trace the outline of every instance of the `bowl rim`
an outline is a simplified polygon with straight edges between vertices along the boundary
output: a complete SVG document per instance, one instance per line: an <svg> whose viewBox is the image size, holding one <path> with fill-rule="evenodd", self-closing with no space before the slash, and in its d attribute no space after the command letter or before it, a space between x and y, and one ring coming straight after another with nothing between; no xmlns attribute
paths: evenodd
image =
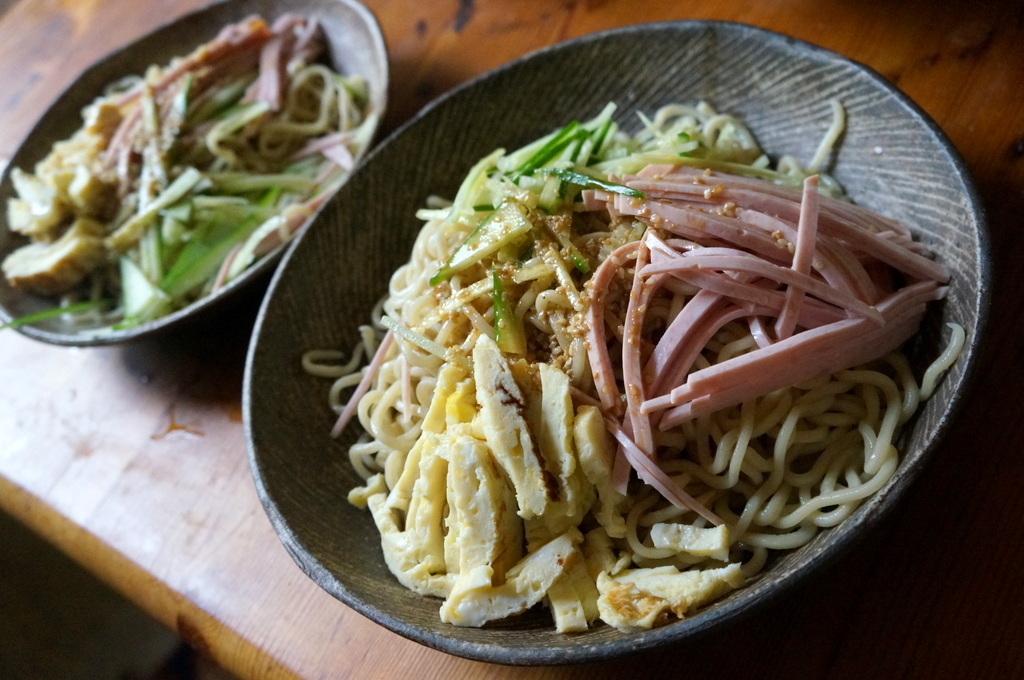
<svg viewBox="0 0 1024 680"><path fill-rule="evenodd" d="M658 628L632 633L619 639L569 647L536 647L518 648L462 640L420 628L360 599L303 547L298 534L273 502L261 474L251 408L256 354L269 307L299 245L314 230L308 230L291 243L280 267L276 270L258 312L246 359L243 381L243 423L250 466L261 502L283 545L302 570L322 588L354 610L395 633L433 649L472 660L509 665L547 665L605 661L647 651L669 644L695 640L719 631L729 624L783 598L802 582L848 552L858 540L878 527L882 517L889 515L920 475L902 463L884 488L885 494L872 499L842 523L856 529L844 532L813 559L798 561L793 570L777 577L763 593L752 584L745 586L730 602L717 609ZM967 212L976 218L979 264L976 306L977 316L972 338L958 362L964 362L960 389L951 394L943 416L915 456L920 463L932 459L944 436L964 407L979 378L980 342L988 326L991 303L992 260L987 213L964 159L937 123L917 104L873 68L830 49L766 28L734 21L683 19L627 25L593 32L535 50L470 79L435 98L372 149L359 171L365 171L395 140L408 134L441 108L495 76L521 67L526 62L547 58L562 51L624 35L663 31L686 33L704 30L737 32L768 43L780 43L803 58L818 63L839 63L871 81L874 86L891 98L933 137L963 186Z"/></svg>
<svg viewBox="0 0 1024 680"><path fill-rule="evenodd" d="M204 318L223 304L235 299L246 289L262 280L278 265L291 243L287 242L257 261L215 293L201 297L183 308L139 325L123 329L86 328L72 333L51 330L32 323L17 325L10 328L27 337L52 345L73 347L104 346L125 343L159 335L197 319ZM235 14L229 21L238 21L255 13L267 14L271 8L264 9L262 0L215 0L158 25L126 43L116 46L95 59L56 95L18 145L6 166L0 168L0 183L4 183L16 167L15 161L43 124L66 97L73 94L79 82L103 71L108 63L123 58L144 43L152 43L163 33L173 31L178 24L198 21L204 15L222 12ZM349 11L373 46L371 61L380 78L371 86L371 104L377 116L372 139L378 136L387 110L390 81L390 66L387 47L380 25L374 13L358 0L329 0ZM272 0L275 15L295 10L327 5L299 0ZM0 326L18 319L0 300ZM364 161L372 147L368 145L356 160L354 171ZM308 218L305 225L310 225L323 210L322 204ZM9 233L5 218L0 217L0 228ZM200 43L196 41L189 49L197 48ZM307 230L302 227L299 236Z"/></svg>

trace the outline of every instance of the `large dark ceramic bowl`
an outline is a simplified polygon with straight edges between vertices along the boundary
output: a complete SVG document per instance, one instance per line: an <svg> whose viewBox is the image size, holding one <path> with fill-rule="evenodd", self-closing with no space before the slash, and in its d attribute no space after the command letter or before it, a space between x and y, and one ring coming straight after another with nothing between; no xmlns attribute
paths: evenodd
<svg viewBox="0 0 1024 680"><path fill-rule="evenodd" d="M471 82L431 105L377 148L286 257L262 306L248 359L244 391L244 414L252 467L261 500L282 541L302 569L325 590L381 625L431 647L474 659L513 664L544 664L605 659L702 635L726 625L765 602L791 594L800 580L840 552L889 512L932 455L962 403L976 360L988 306L990 270L983 213L960 158L940 130L910 101L877 74L834 53L771 32L737 24L696 21L633 26L583 37L527 56ZM809 159L830 122L830 99L839 98L848 113L848 125L830 169L856 202L909 224L925 247L953 271L948 298L930 312L919 340L909 350L918 368L940 352L947 321L957 322L968 330L968 345L935 394L906 429L900 442L904 460L890 483L837 528L824 531L806 547L783 556L743 588L685 620L646 632L626 634L602 624L583 634L557 634L544 610L478 629L454 627L439 621L439 601L407 591L387 571L371 515L346 503L346 493L360 481L348 465L346 450L355 434L336 442L328 433L334 418L326 403L326 382L303 373L299 356L309 348L351 348L374 303L386 292L389 276L407 257L420 224L414 215L430 193L451 197L471 164L497 147L514 148L572 120L595 116L607 101L619 102L620 112L649 111L669 102L704 100L747 121L768 153Z"/></svg>
<svg viewBox="0 0 1024 680"><path fill-rule="evenodd" d="M185 16L108 55L86 70L51 106L27 136L0 179L0 261L28 240L8 229L6 203L15 194L9 174L16 166L30 172L38 160L47 155L55 141L65 139L82 126L81 109L101 94L107 85L128 75L141 75L150 64L163 65L214 38L223 27L257 13L269 21L289 11L319 20L326 36L328 61L335 70L346 75L362 75L369 84L370 108L382 117L386 103L388 84L388 64L385 44L373 13L354 0L223 0ZM159 333L199 318L209 318L209 313L259 283L265 283L285 248L280 248L245 271L219 291L167 316L124 330L99 329L60 317L17 327L26 336L54 344L81 346L119 343ZM0 324L53 307L55 301L14 288L0 275Z"/></svg>

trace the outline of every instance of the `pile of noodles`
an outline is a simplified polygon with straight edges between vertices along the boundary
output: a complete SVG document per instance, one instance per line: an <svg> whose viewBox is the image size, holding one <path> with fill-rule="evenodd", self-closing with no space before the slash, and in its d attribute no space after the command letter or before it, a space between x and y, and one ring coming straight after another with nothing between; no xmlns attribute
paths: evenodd
<svg viewBox="0 0 1024 680"><path fill-rule="evenodd" d="M896 435L959 352L964 332L956 327L949 348L918 383L903 352L895 349L865 364L802 381L653 432L656 466L706 514L666 499L663 491L632 475L617 518L586 516L584 530L602 523L625 523L624 536L611 539L613 548L628 566L645 567L672 565L682 570L711 560L653 545L649 528L658 523L679 522L705 528L714 517L730 528L729 562L740 562L747 578L763 569L772 551L792 550L808 543L821 529L838 525L890 479L899 464ZM366 433L349 450L350 462L365 480L382 471L388 490L395 485L409 451L416 443L442 367L449 361L468 361L477 337L496 334L490 267L473 266L434 286L429 282L471 231L452 214L466 208L457 196L454 204L434 200L407 263L394 272L386 299L375 310L373 324L361 327L362 340L344 366L341 352L314 351L303 357L307 372L335 378L329 396L332 408L341 415L335 434L354 415ZM577 205L570 214L572 243L595 267L586 273L574 269L556 238L539 238L530 251L505 268L515 289L515 316L523 321L529 339L525 360L550 363L569 375L575 404L601 404L588 354L588 309L593 295L589 283L597 266L623 245L639 242L652 227L633 216L611 214L608 209L584 210ZM834 122L807 168L788 156L772 167L742 122L702 104L669 106L655 113L636 136L617 131L616 147L590 163L589 169L610 169L606 176L621 177L668 158L665 144L684 144L690 153L672 156L682 164L771 180L777 184L798 187L810 175L820 176L820 192L842 198L842 189L821 171L843 126L842 110L835 104ZM629 387L623 383L622 346L637 259L623 258L604 298L603 330L617 386L624 399ZM711 337L693 363L693 372L757 350L760 342L745 319L728 321ZM648 301L641 338L643 359L697 288L680 284ZM510 175L500 153L489 161L491 178ZM628 426L628 417L604 409L613 427Z"/></svg>

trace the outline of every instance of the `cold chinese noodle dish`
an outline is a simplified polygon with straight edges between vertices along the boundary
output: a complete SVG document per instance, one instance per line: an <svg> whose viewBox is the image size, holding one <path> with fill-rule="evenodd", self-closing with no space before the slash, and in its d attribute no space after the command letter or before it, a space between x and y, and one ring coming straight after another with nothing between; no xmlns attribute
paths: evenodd
<svg viewBox="0 0 1024 680"><path fill-rule="evenodd" d="M2 262L4 276L12 289L51 300L52 308L15 322L58 317L97 331L131 328L159 319L225 288L294 234L344 181L370 141L379 114L370 103L369 85L359 73L340 74L328 65L327 39L317 18L285 13L268 19L254 15L223 27L214 39L165 64L151 64L143 74L111 82L82 112L82 125L32 167L11 169L14 196L6 204L7 225L22 241Z"/></svg>
<svg viewBox="0 0 1024 680"><path fill-rule="evenodd" d="M473 166L450 201L432 196L418 215L424 222L408 262L398 270L354 352L309 351L302 361L309 372L335 378L329 400L339 415L334 431L363 428L348 457L364 481L348 497L374 517L387 567L404 586L437 600L440 620L458 626L480 626L539 607L547 608L558 632L583 631L602 622L625 632L647 629L683 618L746 583L781 552L798 548L842 521L888 482L899 464L898 430L930 394L963 345L965 329L950 324L927 371L916 376L900 348L917 334L927 306L942 303L950 273L915 241L911 228L853 204L823 169L844 126L842 106L833 101L833 121L813 158L768 160L743 121L700 102L630 113L640 124L620 127L614 104L589 121L572 122L516 150L497 149Z"/></svg>

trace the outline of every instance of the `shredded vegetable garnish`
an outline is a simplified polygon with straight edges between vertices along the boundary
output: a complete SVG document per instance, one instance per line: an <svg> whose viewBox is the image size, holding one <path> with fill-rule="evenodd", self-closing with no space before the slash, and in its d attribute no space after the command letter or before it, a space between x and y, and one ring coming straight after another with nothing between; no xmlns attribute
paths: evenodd
<svg viewBox="0 0 1024 680"><path fill-rule="evenodd" d="M900 347L917 333L927 305L945 296L948 270L928 258L907 227L851 203L821 167L846 118L835 102L832 123L808 170L791 157L771 165L741 121L704 105L663 107L631 134L618 127L611 104L592 120L568 124L522 149L492 153L472 168L451 204L433 200L409 262L394 273L376 324L391 330L366 372L340 376L338 386L360 385L347 405L333 389L337 435L355 414L365 432L348 454L366 483L350 492L350 502L371 509L389 568L409 589L442 598L438 616L451 624L477 626L540 606L549 608L558 631L583 631L599 620L628 632L677 620L737 588L767 565L773 552L797 548L843 520L889 480L899 463L897 431L956 358L964 330L955 327L949 347L926 374L924 395Z"/></svg>
<svg viewBox="0 0 1024 680"><path fill-rule="evenodd" d="M318 61L325 47L318 21L287 13L270 25L255 16L223 29L215 39L167 65L150 67L144 77L120 81L83 111L84 125L70 139L59 142L31 173L16 168L11 173L17 196L8 203L8 226L31 241L6 257L2 269L11 285L67 302L103 301L108 309L103 318L117 327L129 327L161 317L223 287L294 234L345 179L373 135L377 114L369 107L367 85L358 75L342 76Z"/></svg>

